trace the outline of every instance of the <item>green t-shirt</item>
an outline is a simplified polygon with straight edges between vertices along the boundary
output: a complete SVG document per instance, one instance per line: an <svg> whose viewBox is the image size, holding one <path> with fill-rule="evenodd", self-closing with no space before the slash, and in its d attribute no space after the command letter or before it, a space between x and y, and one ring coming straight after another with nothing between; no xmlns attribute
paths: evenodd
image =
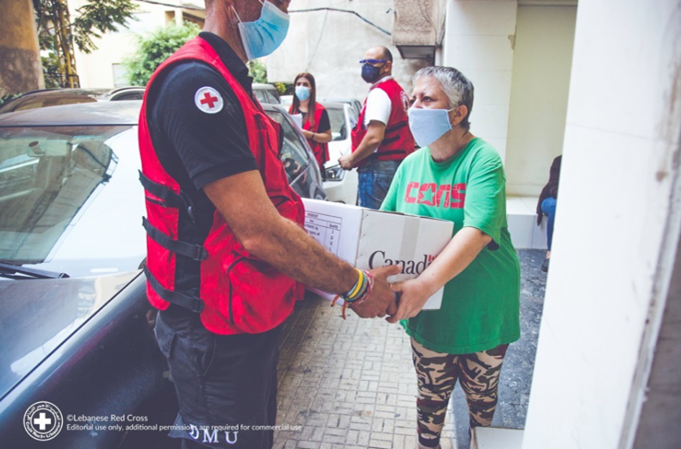
<svg viewBox="0 0 681 449"><path fill-rule="evenodd" d="M499 345L516 341L520 336L519 316L520 270L518 259L508 231L506 216L505 176L501 159L496 150L482 139L474 138L467 146L450 159L442 163L435 163L427 146L406 158L398 169L381 209L454 221L454 235L464 227L474 227L491 236L493 240L474 260L467 268L445 285L441 309L422 311L415 317L401 322L408 334L424 346L434 351L452 354L467 354L491 349Z"/></svg>

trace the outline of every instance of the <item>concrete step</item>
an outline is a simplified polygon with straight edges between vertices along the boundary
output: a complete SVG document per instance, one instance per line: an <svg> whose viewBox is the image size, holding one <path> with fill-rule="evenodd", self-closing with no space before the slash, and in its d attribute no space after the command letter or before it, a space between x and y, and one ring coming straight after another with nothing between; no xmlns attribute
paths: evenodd
<svg viewBox="0 0 681 449"><path fill-rule="evenodd" d="M507 197L507 220L513 244L516 249L546 249L546 217L542 222L541 226L536 225L536 206L538 199L537 197Z"/></svg>
<svg viewBox="0 0 681 449"><path fill-rule="evenodd" d="M472 430L472 439L470 449L521 449L522 445L524 430L520 429L497 428L491 427L477 427Z"/></svg>

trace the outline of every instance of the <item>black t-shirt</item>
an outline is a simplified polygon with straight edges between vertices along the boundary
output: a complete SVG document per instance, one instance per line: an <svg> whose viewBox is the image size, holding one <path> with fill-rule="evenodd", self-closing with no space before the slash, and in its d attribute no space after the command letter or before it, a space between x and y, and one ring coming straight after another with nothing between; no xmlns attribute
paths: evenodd
<svg viewBox="0 0 681 449"><path fill-rule="evenodd" d="M154 147L163 166L174 179L191 194L191 190L203 188L206 184L228 176L257 168L254 157L249 147L242 108L235 94L218 71L202 62L188 61L175 64L164 71L156 80L148 96L147 117ZM202 32L199 36L204 39L217 51L226 67L250 95L252 80L248 75L248 69L224 40L212 33ZM218 101L212 99L222 100L222 106Z"/></svg>
<svg viewBox="0 0 681 449"><path fill-rule="evenodd" d="M329 131L331 128L328 112L325 108L322 112L319 123L318 127L318 131L319 133L323 133Z"/></svg>
<svg viewBox="0 0 681 449"><path fill-rule="evenodd" d="M202 190L204 186L214 181L243 172L258 169L250 148L245 123L243 109L234 92L219 72L211 66L199 61L182 61L168 67L156 78L148 94L147 103L147 119L153 146L164 169L177 181L184 193L190 197L193 204L194 218L190 217L186 211L180 211L178 235L180 240L202 245L211 229L215 208ZM252 82L246 66L223 39L211 33L203 32L198 35L208 42L216 51L230 73L244 88L252 97ZM176 290L188 292L198 297L200 277L200 262L178 255L176 265Z"/></svg>
<svg viewBox="0 0 681 449"><path fill-rule="evenodd" d="M322 133L329 131L331 128L328 112L326 109L324 109L320 118L319 124L317 132ZM307 114L303 114L303 115L302 119L304 124L307 120Z"/></svg>

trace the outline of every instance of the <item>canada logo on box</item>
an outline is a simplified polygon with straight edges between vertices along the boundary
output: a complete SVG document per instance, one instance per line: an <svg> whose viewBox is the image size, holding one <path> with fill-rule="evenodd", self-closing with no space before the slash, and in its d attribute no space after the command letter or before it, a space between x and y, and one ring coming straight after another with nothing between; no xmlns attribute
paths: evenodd
<svg viewBox="0 0 681 449"><path fill-rule="evenodd" d="M434 261L435 256L426 254L423 255L423 259L418 261L412 260L405 260L393 259L386 257L386 251L378 250L373 252L369 258L369 269L373 269L379 267L393 265L401 266L401 270L400 274L419 275Z"/></svg>

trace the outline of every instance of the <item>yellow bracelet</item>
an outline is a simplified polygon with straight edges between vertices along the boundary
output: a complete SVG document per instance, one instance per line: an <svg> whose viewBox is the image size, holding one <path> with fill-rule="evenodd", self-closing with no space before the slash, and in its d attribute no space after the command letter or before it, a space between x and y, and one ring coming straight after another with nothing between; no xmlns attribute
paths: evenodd
<svg viewBox="0 0 681 449"><path fill-rule="evenodd" d="M356 269L358 271L359 275L357 282L353 289L348 293L346 297L350 299L357 295L362 286L364 282L364 274L362 270Z"/></svg>

